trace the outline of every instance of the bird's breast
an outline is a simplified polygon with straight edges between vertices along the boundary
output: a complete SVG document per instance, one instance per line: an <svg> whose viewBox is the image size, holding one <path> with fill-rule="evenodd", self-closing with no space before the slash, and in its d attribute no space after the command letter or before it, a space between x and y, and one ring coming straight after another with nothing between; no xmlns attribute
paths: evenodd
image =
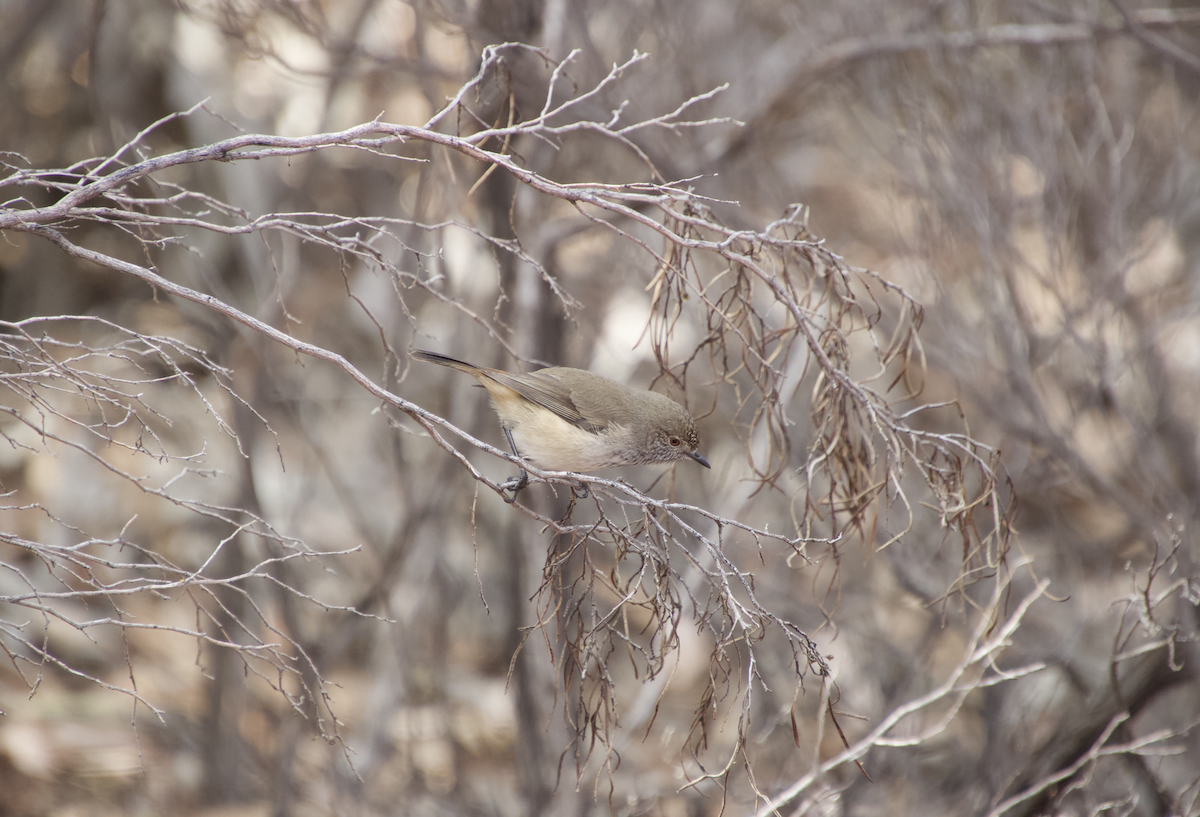
<svg viewBox="0 0 1200 817"><path fill-rule="evenodd" d="M622 426L610 426L602 433L591 432L569 423L550 412L542 410L532 422L516 423L509 426L519 452L535 466L547 470L585 472L627 464L630 460L627 441L628 435Z"/></svg>

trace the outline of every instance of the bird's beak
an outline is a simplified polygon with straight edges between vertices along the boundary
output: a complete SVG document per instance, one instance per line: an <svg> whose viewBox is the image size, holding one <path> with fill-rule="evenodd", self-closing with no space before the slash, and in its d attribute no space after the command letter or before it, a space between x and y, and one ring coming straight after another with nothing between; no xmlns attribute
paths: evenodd
<svg viewBox="0 0 1200 817"><path fill-rule="evenodd" d="M698 452L695 452L688 455L696 461L701 465L707 468L712 469L709 463L703 455Z"/></svg>

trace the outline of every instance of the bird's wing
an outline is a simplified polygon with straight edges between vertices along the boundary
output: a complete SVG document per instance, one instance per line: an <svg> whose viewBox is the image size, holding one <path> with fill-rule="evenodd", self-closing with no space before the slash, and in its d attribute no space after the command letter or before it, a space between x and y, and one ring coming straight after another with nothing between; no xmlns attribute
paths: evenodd
<svg viewBox="0 0 1200 817"><path fill-rule="evenodd" d="M569 423L588 431L598 433L606 427L607 423L590 421L582 415L572 399L570 390L557 378L542 371L537 371L527 374L516 374L495 370L488 370L487 374L496 381L512 389L530 401L551 411Z"/></svg>

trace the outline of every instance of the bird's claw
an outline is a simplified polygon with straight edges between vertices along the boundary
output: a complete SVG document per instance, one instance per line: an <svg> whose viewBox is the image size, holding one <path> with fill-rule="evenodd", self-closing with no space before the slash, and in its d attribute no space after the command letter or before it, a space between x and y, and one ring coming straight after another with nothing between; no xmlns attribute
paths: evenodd
<svg viewBox="0 0 1200 817"><path fill-rule="evenodd" d="M504 496L505 502L512 504L521 490L528 485L529 479L526 471L522 468L519 475L510 478L499 486L502 492L511 491L511 496ZM590 495L589 486L583 482L571 482L570 484L572 495L577 499L587 499Z"/></svg>
<svg viewBox="0 0 1200 817"><path fill-rule="evenodd" d="M505 502L509 504L514 503L519 493L529 482L528 475L522 468L520 474L511 478L499 486L502 492L507 491L512 491L512 497L504 496Z"/></svg>

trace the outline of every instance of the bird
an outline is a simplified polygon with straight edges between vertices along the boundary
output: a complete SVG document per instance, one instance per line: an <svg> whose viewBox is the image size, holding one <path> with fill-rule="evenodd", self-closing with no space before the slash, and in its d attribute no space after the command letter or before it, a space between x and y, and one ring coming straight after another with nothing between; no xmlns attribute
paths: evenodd
<svg viewBox="0 0 1200 817"><path fill-rule="evenodd" d="M515 457L544 470L583 472L628 465L670 463L688 457L706 468L712 468L699 449L700 443L693 418L682 405L658 393L629 386L586 370L566 367L548 367L528 373L517 373L476 365L435 352L412 349L413 359L445 366L471 375L485 388ZM529 479L523 467L518 475L501 486L513 492L510 504Z"/></svg>

